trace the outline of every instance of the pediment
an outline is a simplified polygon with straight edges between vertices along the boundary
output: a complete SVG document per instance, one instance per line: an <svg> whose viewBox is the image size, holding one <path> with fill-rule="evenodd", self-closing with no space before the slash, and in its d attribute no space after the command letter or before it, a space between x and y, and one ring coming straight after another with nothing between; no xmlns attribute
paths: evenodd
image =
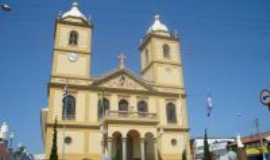
<svg viewBox="0 0 270 160"><path fill-rule="evenodd" d="M122 70L124 71L119 71L111 74L93 83L96 87L109 88L117 89L134 90L146 91L151 90L151 87L142 80L131 74L126 71Z"/></svg>

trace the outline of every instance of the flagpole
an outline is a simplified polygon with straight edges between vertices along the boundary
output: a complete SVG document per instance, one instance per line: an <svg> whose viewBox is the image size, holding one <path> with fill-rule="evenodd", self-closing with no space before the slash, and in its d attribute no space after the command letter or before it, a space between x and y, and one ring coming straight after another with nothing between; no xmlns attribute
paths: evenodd
<svg viewBox="0 0 270 160"><path fill-rule="evenodd" d="M206 123L207 121L206 128L209 129L210 127L211 118L210 120L211 117L212 110L213 108L213 104L212 95L210 91L211 90L208 90L207 99L206 98L207 106L207 113L206 114L207 118Z"/></svg>

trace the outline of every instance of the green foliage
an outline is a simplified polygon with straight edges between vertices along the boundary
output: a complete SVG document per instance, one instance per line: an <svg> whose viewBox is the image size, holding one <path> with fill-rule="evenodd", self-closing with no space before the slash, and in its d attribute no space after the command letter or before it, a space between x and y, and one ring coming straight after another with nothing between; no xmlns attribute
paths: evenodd
<svg viewBox="0 0 270 160"><path fill-rule="evenodd" d="M212 160L212 156L210 151L208 142L207 129L205 129L204 142L204 155L203 160Z"/></svg>
<svg viewBox="0 0 270 160"><path fill-rule="evenodd" d="M57 121L56 119L54 125L53 140L52 145L51 152L49 160L58 160L57 145Z"/></svg>
<svg viewBox="0 0 270 160"><path fill-rule="evenodd" d="M15 160L34 160L34 159L33 155L28 152L25 146L20 146L15 150L14 151L11 156L10 159Z"/></svg>

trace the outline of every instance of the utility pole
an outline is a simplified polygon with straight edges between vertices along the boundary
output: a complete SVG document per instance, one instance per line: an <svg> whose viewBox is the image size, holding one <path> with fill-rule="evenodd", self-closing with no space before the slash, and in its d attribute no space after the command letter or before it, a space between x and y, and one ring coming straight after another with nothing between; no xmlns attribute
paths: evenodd
<svg viewBox="0 0 270 160"><path fill-rule="evenodd" d="M260 140L260 144L262 151L263 160L266 160L266 157L264 151L263 137L261 136L260 129L260 125L258 117L257 119L256 117L255 122L257 135L258 135Z"/></svg>

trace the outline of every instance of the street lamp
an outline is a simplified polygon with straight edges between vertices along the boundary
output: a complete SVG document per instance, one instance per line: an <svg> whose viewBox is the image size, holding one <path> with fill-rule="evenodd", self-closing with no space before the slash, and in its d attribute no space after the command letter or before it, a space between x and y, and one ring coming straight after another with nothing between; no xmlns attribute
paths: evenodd
<svg viewBox="0 0 270 160"><path fill-rule="evenodd" d="M4 3L5 4L0 4L0 10L7 11L5 12L10 12L12 10L10 6L9 5Z"/></svg>
<svg viewBox="0 0 270 160"><path fill-rule="evenodd" d="M263 89L260 93L260 99L261 103L267 107L268 107L268 108L270 112L270 91L267 89Z"/></svg>

